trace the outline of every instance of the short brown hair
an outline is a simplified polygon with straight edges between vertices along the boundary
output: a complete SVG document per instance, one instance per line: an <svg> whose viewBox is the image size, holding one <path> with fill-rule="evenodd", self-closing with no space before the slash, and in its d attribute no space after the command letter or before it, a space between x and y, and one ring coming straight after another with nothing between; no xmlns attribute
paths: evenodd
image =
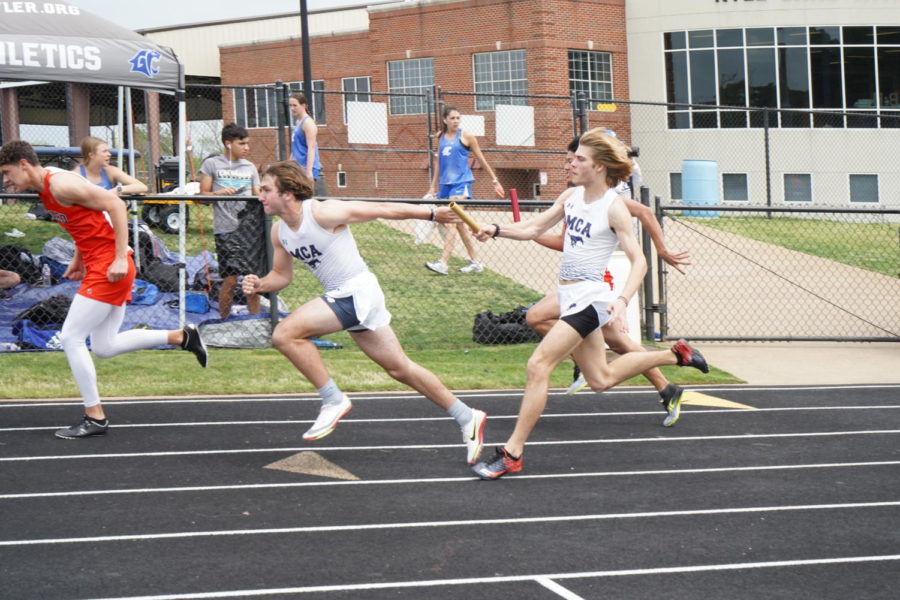
<svg viewBox="0 0 900 600"><path fill-rule="evenodd" d="M607 173L606 182L609 187L614 187L623 181L627 181L633 170L632 163L625 146L616 138L606 133L604 129L599 127L589 130L580 137L580 144L588 148L592 159L596 163L602 164L606 167Z"/></svg>
<svg viewBox="0 0 900 600"><path fill-rule="evenodd" d="M31 145L27 142L20 140L12 140L3 146L0 150L0 166L11 164L15 164L24 158L30 164L37 167L40 163L36 153Z"/></svg>
<svg viewBox="0 0 900 600"><path fill-rule="evenodd" d="M297 162L293 161L284 161L268 166L263 175L268 175L272 177L278 190L282 193L291 192L299 202L312 197L314 192L313 182L309 178Z"/></svg>
<svg viewBox="0 0 900 600"><path fill-rule="evenodd" d="M301 105L308 106L308 102L305 94L301 92L298 92L291 95L291 98L297 101Z"/></svg>

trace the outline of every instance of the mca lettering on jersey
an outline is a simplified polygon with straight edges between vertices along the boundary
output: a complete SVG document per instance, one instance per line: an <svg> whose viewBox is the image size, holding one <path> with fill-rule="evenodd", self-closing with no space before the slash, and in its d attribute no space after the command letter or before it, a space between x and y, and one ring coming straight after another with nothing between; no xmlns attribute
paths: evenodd
<svg viewBox="0 0 900 600"><path fill-rule="evenodd" d="M324 255L313 244L308 246L304 246L291 250L290 254L307 265L310 269L314 269L320 261L319 257ZM286 246L288 241L282 239L282 244Z"/></svg>
<svg viewBox="0 0 900 600"><path fill-rule="evenodd" d="M59 3L15 2L4 1L0 3L0 13L14 14L19 13L42 14L80 15L79 7L71 5Z"/></svg>
<svg viewBox="0 0 900 600"><path fill-rule="evenodd" d="M0 65L61 69L99 71L102 67L102 62L100 49L94 46L85 46L66 44L54 44L30 42L19 43L11 41L2 41L0 45Z"/></svg>

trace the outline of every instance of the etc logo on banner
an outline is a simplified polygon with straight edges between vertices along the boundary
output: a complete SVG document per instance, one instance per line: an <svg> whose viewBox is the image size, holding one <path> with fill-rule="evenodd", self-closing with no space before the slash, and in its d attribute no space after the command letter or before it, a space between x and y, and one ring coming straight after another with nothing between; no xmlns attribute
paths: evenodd
<svg viewBox="0 0 900 600"><path fill-rule="evenodd" d="M141 50L134 55L129 61L131 65L131 72L139 72L152 79L159 71L157 64L161 56L159 52L151 50Z"/></svg>

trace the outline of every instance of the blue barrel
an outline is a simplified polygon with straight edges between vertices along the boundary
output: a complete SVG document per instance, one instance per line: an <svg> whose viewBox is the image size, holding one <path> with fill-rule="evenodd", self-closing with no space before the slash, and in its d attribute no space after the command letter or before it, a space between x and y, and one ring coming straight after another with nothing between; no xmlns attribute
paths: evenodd
<svg viewBox="0 0 900 600"><path fill-rule="evenodd" d="M719 196L718 171L717 161L707 160L691 160L687 159L682 161L682 193L684 205L701 206L717 205ZM709 218L718 217L718 211L685 211L684 215L691 217L704 217Z"/></svg>

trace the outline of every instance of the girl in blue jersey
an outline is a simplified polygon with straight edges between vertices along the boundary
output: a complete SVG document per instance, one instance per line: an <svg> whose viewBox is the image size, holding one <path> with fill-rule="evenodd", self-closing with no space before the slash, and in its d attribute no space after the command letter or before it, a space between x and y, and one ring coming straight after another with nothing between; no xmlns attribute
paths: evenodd
<svg viewBox="0 0 900 600"><path fill-rule="evenodd" d="M460 114L457 108L448 105L442 112L443 123L432 182L427 195L457 201L472 198L471 192L474 176L469 165L469 155L471 151L491 176L495 192L502 198L505 194L504 190L493 170L487 162L478 144L477 138L471 133L460 129ZM448 262L454 248L458 231L471 261L459 271L466 273L477 273L483 271L483 266L477 259L474 243L465 225L461 223L448 229L442 254L439 260L425 263L426 268L443 275L448 275Z"/></svg>
<svg viewBox="0 0 900 600"><path fill-rule="evenodd" d="M293 131L291 141L291 159L297 162L304 170L307 177L316 183L314 193L318 196L326 195L327 191L324 184L324 180L320 180L321 166L319 155L317 139L318 129L315 119L308 114L308 101L303 93L294 93L289 100L289 108L293 117L298 121Z"/></svg>
<svg viewBox="0 0 900 600"><path fill-rule="evenodd" d="M80 146L82 154L82 163L74 170L89 181L105 189L113 190L119 194L133 194L144 193L148 191L147 186L118 167L110 165L111 153L106 142L98 138L89 136L83 139Z"/></svg>

